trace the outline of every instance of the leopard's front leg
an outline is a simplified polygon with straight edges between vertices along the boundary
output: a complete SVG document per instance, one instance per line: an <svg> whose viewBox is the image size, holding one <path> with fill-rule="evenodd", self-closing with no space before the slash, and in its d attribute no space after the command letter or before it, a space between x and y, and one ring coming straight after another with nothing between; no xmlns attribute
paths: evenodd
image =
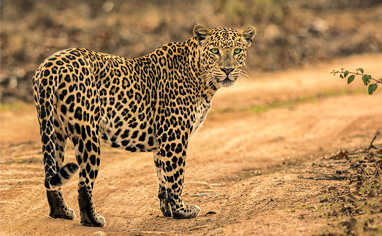
<svg viewBox="0 0 382 236"><path fill-rule="evenodd" d="M169 205L167 201L166 194L166 184L162 174L162 170L161 165L162 162L160 156L155 153L154 152L154 157L155 169L157 176L157 180L159 188L158 191L158 197L160 201L160 208L162 212L163 215L167 217L171 217L171 211Z"/></svg>
<svg viewBox="0 0 382 236"><path fill-rule="evenodd" d="M184 203L182 199L182 193L184 178L186 155L186 151L181 142L182 139L171 143L166 142L161 144L161 149L154 155L156 170L157 170L159 189L158 196L160 200L160 205L163 215L172 217L178 219L195 218L201 209L197 206Z"/></svg>

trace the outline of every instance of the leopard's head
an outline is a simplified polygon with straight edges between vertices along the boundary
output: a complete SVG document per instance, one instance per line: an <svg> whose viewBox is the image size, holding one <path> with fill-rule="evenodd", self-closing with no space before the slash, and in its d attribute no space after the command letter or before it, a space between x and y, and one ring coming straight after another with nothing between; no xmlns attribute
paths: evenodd
<svg viewBox="0 0 382 236"><path fill-rule="evenodd" d="M204 74L209 81L213 81L217 87L225 87L233 85L239 76L244 72L243 68L245 65L247 54L247 49L251 44L256 32L255 27L249 27L239 32L233 29L227 28L218 28L208 29L200 25L196 25L193 30L196 41L197 40L200 53L200 63Z"/></svg>

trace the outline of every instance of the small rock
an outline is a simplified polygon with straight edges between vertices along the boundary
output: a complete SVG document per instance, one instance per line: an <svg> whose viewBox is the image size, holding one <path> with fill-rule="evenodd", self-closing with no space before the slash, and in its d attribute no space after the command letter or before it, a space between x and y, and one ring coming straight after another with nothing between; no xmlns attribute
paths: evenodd
<svg viewBox="0 0 382 236"><path fill-rule="evenodd" d="M114 2L110 1L106 1L103 5L102 7L105 12L107 12L107 13L112 11L114 7Z"/></svg>
<svg viewBox="0 0 382 236"><path fill-rule="evenodd" d="M367 196L367 198L372 198L377 196L377 195L375 191L371 191Z"/></svg>
<svg viewBox="0 0 382 236"><path fill-rule="evenodd" d="M333 191L337 190L337 188L333 186L332 186L328 188L329 191Z"/></svg>
<svg viewBox="0 0 382 236"><path fill-rule="evenodd" d="M209 215L218 214L214 211L210 211L206 213L205 216Z"/></svg>
<svg viewBox="0 0 382 236"><path fill-rule="evenodd" d="M285 137L281 136L277 136L273 138L273 141L281 141L285 140Z"/></svg>
<svg viewBox="0 0 382 236"><path fill-rule="evenodd" d="M225 186L227 184L224 182L220 183L211 183L210 186L213 187Z"/></svg>
<svg viewBox="0 0 382 236"><path fill-rule="evenodd" d="M217 228L215 229L208 234L209 235L214 235L219 234L223 232L223 228Z"/></svg>
<svg viewBox="0 0 382 236"><path fill-rule="evenodd" d="M105 232L101 231L97 231L92 234L94 234L102 236L106 236L107 234Z"/></svg>
<svg viewBox="0 0 382 236"><path fill-rule="evenodd" d="M315 136L308 134L303 135L303 138L306 139L313 139L314 137Z"/></svg>
<svg viewBox="0 0 382 236"><path fill-rule="evenodd" d="M266 39L271 40L276 38L279 37L281 32L280 31L277 25L273 24L269 24L265 29L264 31L264 35Z"/></svg>
<svg viewBox="0 0 382 236"><path fill-rule="evenodd" d="M194 194L190 196L192 197L199 197L213 195L217 195L220 193L197 193L199 194Z"/></svg>
<svg viewBox="0 0 382 236"><path fill-rule="evenodd" d="M190 181L189 183L195 184L196 185L209 186L209 183L208 182L200 181Z"/></svg>
<svg viewBox="0 0 382 236"><path fill-rule="evenodd" d="M320 18L317 18L313 20L311 27L311 31L318 33L321 33L326 31L330 28L329 27L328 23L324 20Z"/></svg>

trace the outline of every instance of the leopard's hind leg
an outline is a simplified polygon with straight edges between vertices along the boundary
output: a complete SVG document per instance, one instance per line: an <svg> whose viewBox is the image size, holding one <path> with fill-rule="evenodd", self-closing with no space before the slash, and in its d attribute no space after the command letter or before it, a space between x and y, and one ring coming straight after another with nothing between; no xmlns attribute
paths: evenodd
<svg viewBox="0 0 382 236"><path fill-rule="evenodd" d="M74 219L76 216L73 210L67 206L67 204L64 198L60 187L56 190L47 190L47 196L50 208L50 213L49 215L53 218ZM65 133L62 129L62 126L56 111L55 113L54 119L55 139L55 152L56 168L58 171L62 168L64 161L65 148L67 141L67 137Z"/></svg>
<svg viewBox="0 0 382 236"><path fill-rule="evenodd" d="M94 77L89 75L89 78L85 77L82 81L79 82L79 88L83 87L84 91L88 91L87 94L93 94L87 97L83 96L81 102L78 102L74 99L65 99L67 100L57 102L57 109L61 112L60 116L64 125L67 136L73 142L74 146L76 159L80 170L79 169L78 200L80 209L81 221L82 225L90 226L103 227L106 223L104 217L97 213L93 199L93 187L98 174L100 162L100 140L99 133L100 111L100 101L98 92L94 83ZM80 91L76 91L77 95L81 95ZM88 108L82 104L89 104Z"/></svg>
<svg viewBox="0 0 382 236"><path fill-rule="evenodd" d="M42 146L42 152L44 164L45 178L44 184L47 190L47 195L50 208L50 216L56 218L73 219L75 216L74 211L67 207L61 192L61 186L67 182L78 171L78 165L74 163L69 163L63 166L64 150L66 142L66 136L63 131L62 125L59 121L55 104L55 81L57 77L57 70L51 70L52 62L44 62L36 72L33 78L34 99L36 107L38 120L40 127L40 131Z"/></svg>
<svg viewBox="0 0 382 236"><path fill-rule="evenodd" d="M81 216L81 222L83 225L101 227L105 226L106 222L103 216L99 215L96 211L92 196L93 194L93 189L96 178L98 174L100 162L100 141L97 128L95 123L91 124L84 124L79 126L80 134L72 138L75 147L75 151L78 163L80 167L78 191L79 191L78 198Z"/></svg>

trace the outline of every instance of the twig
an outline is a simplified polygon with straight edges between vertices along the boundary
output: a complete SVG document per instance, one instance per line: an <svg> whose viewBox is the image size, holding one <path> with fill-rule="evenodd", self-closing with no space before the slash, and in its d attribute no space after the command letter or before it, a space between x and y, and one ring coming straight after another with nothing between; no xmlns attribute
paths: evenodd
<svg viewBox="0 0 382 236"><path fill-rule="evenodd" d="M377 136L381 134L379 130L377 130L375 135L372 140L368 148L364 150L367 151L368 151L373 148L376 149L377 149L373 144L374 141L376 140Z"/></svg>

